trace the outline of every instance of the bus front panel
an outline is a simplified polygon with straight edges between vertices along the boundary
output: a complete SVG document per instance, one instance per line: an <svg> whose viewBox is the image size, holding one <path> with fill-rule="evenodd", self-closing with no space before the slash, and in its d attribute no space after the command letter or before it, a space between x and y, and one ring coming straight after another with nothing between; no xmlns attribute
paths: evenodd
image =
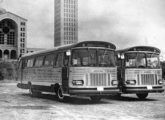
<svg viewBox="0 0 165 120"><path fill-rule="evenodd" d="M115 67L109 68L105 67L99 68L101 67L71 67L70 69L69 86L70 94L83 94L87 95L104 94L102 95L107 94L117 93L119 92L117 78L117 68Z"/></svg>
<svg viewBox="0 0 165 120"><path fill-rule="evenodd" d="M129 93L133 93L150 92L161 92L163 91L162 80L162 70L160 69L133 69L129 68L131 69L125 69L125 80L123 82L123 91Z"/></svg>

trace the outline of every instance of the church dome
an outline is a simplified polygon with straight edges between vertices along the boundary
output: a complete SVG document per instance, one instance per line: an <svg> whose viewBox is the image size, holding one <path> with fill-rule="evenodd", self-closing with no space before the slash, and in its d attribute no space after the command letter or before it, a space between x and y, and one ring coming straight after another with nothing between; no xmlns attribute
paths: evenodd
<svg viewBox="0 0 165 120"><path fill-rule="evenodd" d="M0 8L0 14L6 13L6 10L2 8Z"/></svg>

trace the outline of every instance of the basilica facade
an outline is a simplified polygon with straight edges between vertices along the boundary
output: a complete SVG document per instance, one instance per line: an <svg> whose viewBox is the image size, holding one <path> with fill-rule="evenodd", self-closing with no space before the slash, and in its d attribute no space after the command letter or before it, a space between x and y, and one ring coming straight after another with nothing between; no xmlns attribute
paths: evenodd
<svg viewBox="0 0 165 120"><path fill-rule="evenodd" d="M0 61L3 60L13 60L17 59L17 58L25 53L26 53L27 39L27 19L21 17L13 13L6 11L6 10L1 8L0 11Z"/></svg>

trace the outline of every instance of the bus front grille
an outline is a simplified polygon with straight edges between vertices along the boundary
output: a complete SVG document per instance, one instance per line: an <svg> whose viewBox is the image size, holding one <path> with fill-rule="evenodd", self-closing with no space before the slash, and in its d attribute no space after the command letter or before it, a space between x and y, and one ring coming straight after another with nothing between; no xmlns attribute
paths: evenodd
<svg viewBox="0 0 165 120"><path fill-rule="evenodd" d="M155 82L153 82L157 79L156 78L155 74L141 74L141 84L144 85L154 85Z"/></svg>
<svg viewBox="0 0 165 120"><path fill-rule="evenodd" d="M110 74L102 73L90 73L90 82L88 82L88 86L105 86L110 85ZM108 78L108 82L107 80Z"/></svg>

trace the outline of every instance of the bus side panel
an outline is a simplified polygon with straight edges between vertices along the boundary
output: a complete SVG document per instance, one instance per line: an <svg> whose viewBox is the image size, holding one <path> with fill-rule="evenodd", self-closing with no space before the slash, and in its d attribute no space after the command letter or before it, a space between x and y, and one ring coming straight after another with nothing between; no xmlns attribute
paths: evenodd
<svg viewBox="0 0 165 120"><path fill-rule="evenodd" d="M57 84L62 85L62 68L60 67L58 68L54 68L54 74L53 72L54 76L53 81L54 84L59 83Z"/></svg>
<svg viewBox="0 0 165 120"><path fill-rule="evenodd" d="M26 83L31 82L33 84L38 85L49 86L53 85L57 83L61 84L62 83L61 80L62 82L61 77L61 70L62 72L61 68L55 68L49 67L51 68L27 68L23 70L23 83L28 84Z"/></svg>

